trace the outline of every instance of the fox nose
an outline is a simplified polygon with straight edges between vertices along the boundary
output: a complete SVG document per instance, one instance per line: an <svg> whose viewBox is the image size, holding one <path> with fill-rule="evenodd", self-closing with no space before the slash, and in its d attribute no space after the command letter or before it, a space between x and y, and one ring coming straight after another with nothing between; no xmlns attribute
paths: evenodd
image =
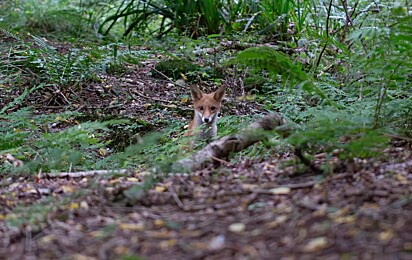
<svg viewBox="0 0 412 260"><path fill-rule="evenodd" d="M210 119L206 117L204 118L203 119L204 123L208 123L210 120Z"/></svg>

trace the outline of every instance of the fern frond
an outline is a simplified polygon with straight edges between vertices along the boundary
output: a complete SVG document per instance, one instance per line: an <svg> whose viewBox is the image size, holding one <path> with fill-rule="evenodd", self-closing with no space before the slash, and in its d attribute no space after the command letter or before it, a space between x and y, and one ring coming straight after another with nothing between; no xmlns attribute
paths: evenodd
<svg viewBox="0 0 412 260"><path fill-rule="evenodd" d="M21 39L15 34L1 27L0 28L0 32L8 37L12 38L18 41L21 41Z"/></svg>
<svg viewBox="0 0 412 260"><path fill-rule="evenodd" d="M260 69L267 69L270 73L281 76L283 81L288 81L291 85L296 84L305 91L309 92L313 92L330 104L334 103L330 100L329 100L323 91L313 83L309 76L303 71L299 65L294 63L288 56L269 47L254 47L245 50L237 54L238 55L229 62L233 64L241 64L254 67Z"/></svg>
<svg viewBox="0 0 412 260"><path fill-rule="evenodd" d="M277 74L281 75L284 80L296 81L300 83L301 82L309 80L308 76L303 72L299 65L295 64L290 60L288 56L269 47L254 47L241 52L231 61L234 63L238 63L262 69L267 69L270 73Z"/></svg>
<svg viewBox="0 0 412 260"><path fill-rule="evenodd" d="M32 35L31 36L36 44L37 45L42 49L48 52L48 53L53 52L55 51L54 47L51 46L46 43L42 38Z"/></svg>

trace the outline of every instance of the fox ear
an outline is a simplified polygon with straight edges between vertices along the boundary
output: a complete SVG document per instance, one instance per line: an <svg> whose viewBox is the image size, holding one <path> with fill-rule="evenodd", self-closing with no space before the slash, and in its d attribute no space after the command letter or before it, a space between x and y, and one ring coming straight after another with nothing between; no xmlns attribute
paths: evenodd
<svg viewBox="0 0 412 260"><path fill-rule="evenodd" d="M203 94L197 85L192 85L190 86L191 92L191 93L193 100L199 100L201 99Z"/></svg>
<svg viewBox="0 0 412 260"><path fill-rule="evenodd" d="M214 96L213 96L215 100L221 102L224 96L226 88L226 86L221 86L214 94Z"/></svg>

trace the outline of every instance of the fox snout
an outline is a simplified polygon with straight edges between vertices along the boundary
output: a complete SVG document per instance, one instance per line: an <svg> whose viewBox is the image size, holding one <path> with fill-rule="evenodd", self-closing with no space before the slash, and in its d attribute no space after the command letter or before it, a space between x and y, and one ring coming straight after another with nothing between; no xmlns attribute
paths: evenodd
<svg viewBox="0 0 412 260"><path fill-rule="evenodd" d="M202 120L204 123L208 123L212 120L211 119L210 117L204 117L203 115Z"/></svg>
<svg viewBox="0 0 412 260"><path fill-rule="evenodd" d="M212 122L216 114L210 114L206 115L205 113L201 114L203 113L198 113L202 123L206 123L207 124Z"/></svg>

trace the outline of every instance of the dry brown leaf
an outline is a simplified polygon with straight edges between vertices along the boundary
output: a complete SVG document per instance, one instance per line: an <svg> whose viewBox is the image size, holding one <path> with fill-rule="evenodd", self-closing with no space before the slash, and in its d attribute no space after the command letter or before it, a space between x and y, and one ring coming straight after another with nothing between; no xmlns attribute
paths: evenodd
<svg viewBox="0 0 412 260"><path fill-rule="evenodd" d="M75 260L95 260L96 258L88 256L87 256L80 254L75 254L70 257L68 258Z"/></svg>
<svg viewBox="0 0 412 260"><path fill-rule="evenodd" d="M354 215L350 215L348 216L344 216L338 217L333 219L333 222L341 224L346 223L353 223L355 221L356 217Z"/></svg>
<svg viewBox="0 0 412 260"><path fill-rule="evenodd" d="M379 233L379 239L382 241L387 241L393 238L394 234L393 230L386 230Z"/></svg>
<svg viewBox="0 0 412 260"><path fill-rule="evenodd" d="M160 248L165 249L172 247L177 244L177 240L175 239L167 239L169 240L164 240L160 242Z"/></svg>
<svg viewBox="0 0 412 260"><path fill-rule="evenodd" d="M305 246L303 250L306 252L316 252L321 250L327 247L328 242L326 237L319 237L311 240Z"/></svg>
<svg viewBox="0 0 412 260"><path fill-rule="evenodd" d="M244 231L246 227L245 224L241 223L234 223L230 225L229 225L228 229L230 229L228 230L234 233L240 233Z"/></svg>
<svg viewBox="0 0 412 260"><path fill-rule="evenodd" d="M275 228L284 223L288 220L288 216L286 215L281 215L277 216L275 220L271 222L266 223L266 227L269 228Z"/></svg>
<svg viewBox="0 0 412 260"><path fill-rule="evenodd" d="M118 245L120 246L117 246L114 248L114 252L118 255L124 255L129 254L129 250L128 247L122 245Z"/></svg>
<svg viewBox="0 0 412 260"><path fill-rule="evenodd" d="M66 208L70 210L75 210L79 208L79 203L75 202L71 202L73 203L68 204Z"/></svg>
<svg viewBox="0 0 412 260"><path fill-rule="evenodd" d="M166 191L167 188L163 186L157 186L153 189L157 192L162 192Z"/></svg>
<svg viewBox="0 0 412 260"><path fill-rule="evenodd" d="M143 231L144 229L144 225L141 223L121 223L117 226L122 230L137 231Z"/></svg>
<svg viewBox="0 0 412 260"><path fill-rule="evenodd" d="M154 226L158 228L162 227L166 224L165 223L163 220L157 219L155 220L154 221Z"/></svg>
<svg viewBox="0 0 412 260"><path fill-rule="evenodd" d="M40 238L39 241L40 244L48 244L54 241L56 238L54 234L49 234L47 235L46 235Z"/></svg>
<svg viewBox="0 0 412 260"><path fill-rule="evenodd" d="M272 193L276 195L285 195L290 193L291 189L288 187L276 187L278 188L273 188L269 190Z"/></svg>
<svg viewBox="0 0 412 260"><path fill-rule="evenodd" d="M67 185L63 185L62 187L61 185L61 188L64 194L65 193L71 193L75 191L75 188L72 186Z"/></svg>

